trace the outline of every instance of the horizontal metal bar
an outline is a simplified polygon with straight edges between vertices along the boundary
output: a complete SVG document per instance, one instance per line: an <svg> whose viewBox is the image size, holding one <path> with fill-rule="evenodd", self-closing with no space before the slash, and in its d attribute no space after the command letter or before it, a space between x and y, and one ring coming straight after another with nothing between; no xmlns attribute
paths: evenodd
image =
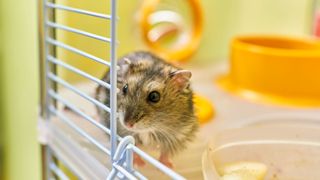
<svg viewBox="0 0 320 180"><path fill-rule="evenodd" d="M59 154L55 153L57 152L55 151L50 147L48 145L48 149L53 156L58 159L58 162L63 164L64 167L68 168L68 169L72 174L72 175L77 177L78 180L79 178L79 176L75 170L75 169L70 166L70 162L67 162L65 159L61 158L60 158Z"/></svg>
<svg viewBox="0 0 320 180"><path fill-rule="evenodd" d="M135 177L129 172L121 166L117 165L118 164L113 164L113 168L114 166L118 171L131 180L137 180L137 178Z"/></svg>
<svg viewBox="0 0 320 180"><path fill-rule="evenodd" d="M49 166L50 170L56 174L59 178L59 179L64 180L69 180L69 179L62 170L58 167L57 166L55 163L51 162Z"/></svg>
<svg viewBox="0 0 320 180"><path fill-rule="evenodd" d="M89 96L73 86L57 76L51 73L48 73L48 78L62 85L66 88L70 90L87 100L94 104L100 108L110 113L110 108L105 105L97 100Z"/></svg>
<svg viewBox="0 0 320 180"><path fill-rule="evenodd" d="M60 102L64 105L71 109L74 112L88 121L105 132L110 135L110 130L101 124L97 122L97 121L86 114L79 109L77 108L72 104L66 100L64 99L56 93L51 89L50 91L49 89L49 95L56 100Z"/></svg>
<svg viewBox="0 0 320 180"><path fill-rule="evenodd" d="M138 177L139 180L147 180L147 178L139 172L135 170L134 169L133 174L137 177Z"/></svg>
<svg viewBox="0 0 320 180"><path fill-rule="evenodd" d="M55 64L63 67L69 70L86 78L93 81L106 88L110 89L110 84L107 83L87 73L66 63L61 60L58 59L53 57L53 56L50 55L47 57L48 61L49 61Z"/></svg>
<svg viewBox="0 0 320 180"><path fill-rule="evenodd" d="M50 96L66 106L71 110L77 114L91 123L105 132L110 135L111 134L109 129L96 121L96 120L89 116L85 113L79 109L74 106L74 105L63 98L56 93L51 89L50 91L49 89L49 94ZM118 139L120 142L122 138L119 136L118 135Z"/></svg>
<svg viewBox="0 0 320 180"><path fill-rule="evenodd" d="M84 31L74 28L73 28L63 25L48 21L47 20L46 25L48 25L50 27L60 29L71 32L82 35L92 38L103 41L103 42L107 42L110 43L111 41L111 39L91 33Z"/></svg>
<svg viewBox="0 0 320 180"><path fill-rule="evenodd" d="M111 20L109 19L111 19L111 15L108 15L94 12L81 9L69 7L67 6L56 4L48 2L46 4L47 7L57 9L63 10L76 13L87 15L100 18L105 19Z"/></svg>
<svg viewBox="0 0 320 180"><path fill-rule="evenodd" d="M58 111L52 106L49 107L50 112L58 117L63 121L77 132L82 136L92 143L93 144L99 149L105 153L110 156L111 154L110 150L109 150L102 145L89 135L76 125L69 119L61 113Z"/></svg>
<svg viewBox="0 0 320 180"><path fill-rule="evenodd" d="M102 59L92 55L88 53L73 47L58 41L51 38L47 38L46 41L51 44L62 48L70 51L85 57L90 59L107 66L109 67L110 66L110 62L108 62Z"/></svg>
<svg viewBox="0 0 320 180"><path fill-rule="evenodd" d="M128 145L133 147L129 147L136 153L141 157L147 161L151 164L153 165L158 169L167 175L171 177L176 180L185 180L185 178L175 172L171 169L161 163L157 160L152 157L143 151L141 150L137 147L133 145Z"/></svg>

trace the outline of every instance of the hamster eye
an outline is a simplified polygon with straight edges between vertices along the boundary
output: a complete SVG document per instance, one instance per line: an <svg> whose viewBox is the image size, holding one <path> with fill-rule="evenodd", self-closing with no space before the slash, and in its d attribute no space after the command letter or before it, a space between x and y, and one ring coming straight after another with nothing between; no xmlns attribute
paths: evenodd
<svg viewBox="0 0 320 180"><path fill-rule="evenodd" d="M126 95L128 91L128 83L127 85L126 83L122 89L123 94Z"/></svg>
<svg viewBox="0 0 320 180"><path fill-rule="evenodd" d="M156 91L152 91L148 96L148 101L155 103L159 101L160 100L160 96L159 92Z"/></svg>

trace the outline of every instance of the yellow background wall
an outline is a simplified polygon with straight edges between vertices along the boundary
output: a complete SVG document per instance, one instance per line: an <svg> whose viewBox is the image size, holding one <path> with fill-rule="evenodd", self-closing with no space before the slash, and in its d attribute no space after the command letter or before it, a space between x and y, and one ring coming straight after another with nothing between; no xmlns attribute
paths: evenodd
<svg viewBox="0 0 320 180"><path fill-rule="evenodd" d="M39 146L37 142L37 123L38 91L38 61L37 38L36 9L36 0L20 0L16 1L8 0L0 0L0 54L0 109L1 137L4 141L4 180L36 180L40 179L40 171Z"/></svg>
<svg viewBox="0 0 320 180"><path fill-rule="evenodd" d="M5 177L9 180L36 180L40 178L39 151L36 135L37 110L38 102L38 65L36 19L36 0L0 0L0 129L0 138L5 146ZM228 42L233 35L241 33L278 33L296 35L304 35L308 33L310 25L311 7L311 0L203 0L203 5L205 12L205 26L203 39L200 49L192 59L193 63L206 63L227 57L228 47ZM134 15L140 1L136 0L119 0L119 14L120 18L118 29L120 43L118 56L133 50L143 48L134 19ZM58 32L58 38L79 48L102 58L108 58L108 48L102 44L67 33ZM97 20L87 21L74 15L61 14L56 18L62 23L94 32L101 35L107 35L105 28L108 24ZM101 66L96 66L80 57L59 49L58 54L59 58L68 59L69 63L98 76L106 69ZM75 7L80 7L90 10L107 11L108 2L103 0L93 1L84 0L74 1L59 0L58 2L66 3ZM70 79L77 79L64 71L59 71L62 75ZM93 5L95 1L98 6Z"/></svg>

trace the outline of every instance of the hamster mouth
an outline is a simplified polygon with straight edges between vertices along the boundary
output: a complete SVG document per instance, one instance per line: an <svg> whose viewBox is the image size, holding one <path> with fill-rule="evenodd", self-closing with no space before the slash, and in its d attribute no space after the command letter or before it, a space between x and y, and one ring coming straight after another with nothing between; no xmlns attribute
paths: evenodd
<svg viewBox="0 0 320 180"><path fill-rule="evenodd" d="M140 119L137 121L126 121L125 118L124 114L126 113L120 112L119 115L119 119L120 123L126 130L137 133L148 132L152 131L154 130L150 127L145 126L144 123L140 123L143 122L143 117L145 116L140 116Z"/></svg>

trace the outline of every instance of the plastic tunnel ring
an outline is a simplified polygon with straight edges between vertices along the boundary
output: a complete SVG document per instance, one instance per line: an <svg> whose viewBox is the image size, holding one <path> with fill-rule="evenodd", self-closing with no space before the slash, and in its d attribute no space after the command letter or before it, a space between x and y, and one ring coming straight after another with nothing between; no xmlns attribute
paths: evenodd
<svg viewBox="0 0 320 180"><path fill-rule="evenodd" d="M153 24L150 20L150 16L155 12L157 7L161 0L150 0L146 1L143 1L142 6L140 10L141 15L139 17L139 22L142 33L143 39L146 43L150 50L169 61L185 61L189 57L195 52L199 45L202 34L203 24L203 11L200 4L200 0L191 0L185 1L190 4L190 7L192 11L193 19L193 23L190 32L188 32L187 37L183 36L184 34L180 35L180 39L176 41L183 41L181 40L187 41L180 45L176 48L163 48L160 44L155 42L154 39L150 38L149 33L151 31ZM166 31L175 31L175 28L171 27Z"/></svg>

